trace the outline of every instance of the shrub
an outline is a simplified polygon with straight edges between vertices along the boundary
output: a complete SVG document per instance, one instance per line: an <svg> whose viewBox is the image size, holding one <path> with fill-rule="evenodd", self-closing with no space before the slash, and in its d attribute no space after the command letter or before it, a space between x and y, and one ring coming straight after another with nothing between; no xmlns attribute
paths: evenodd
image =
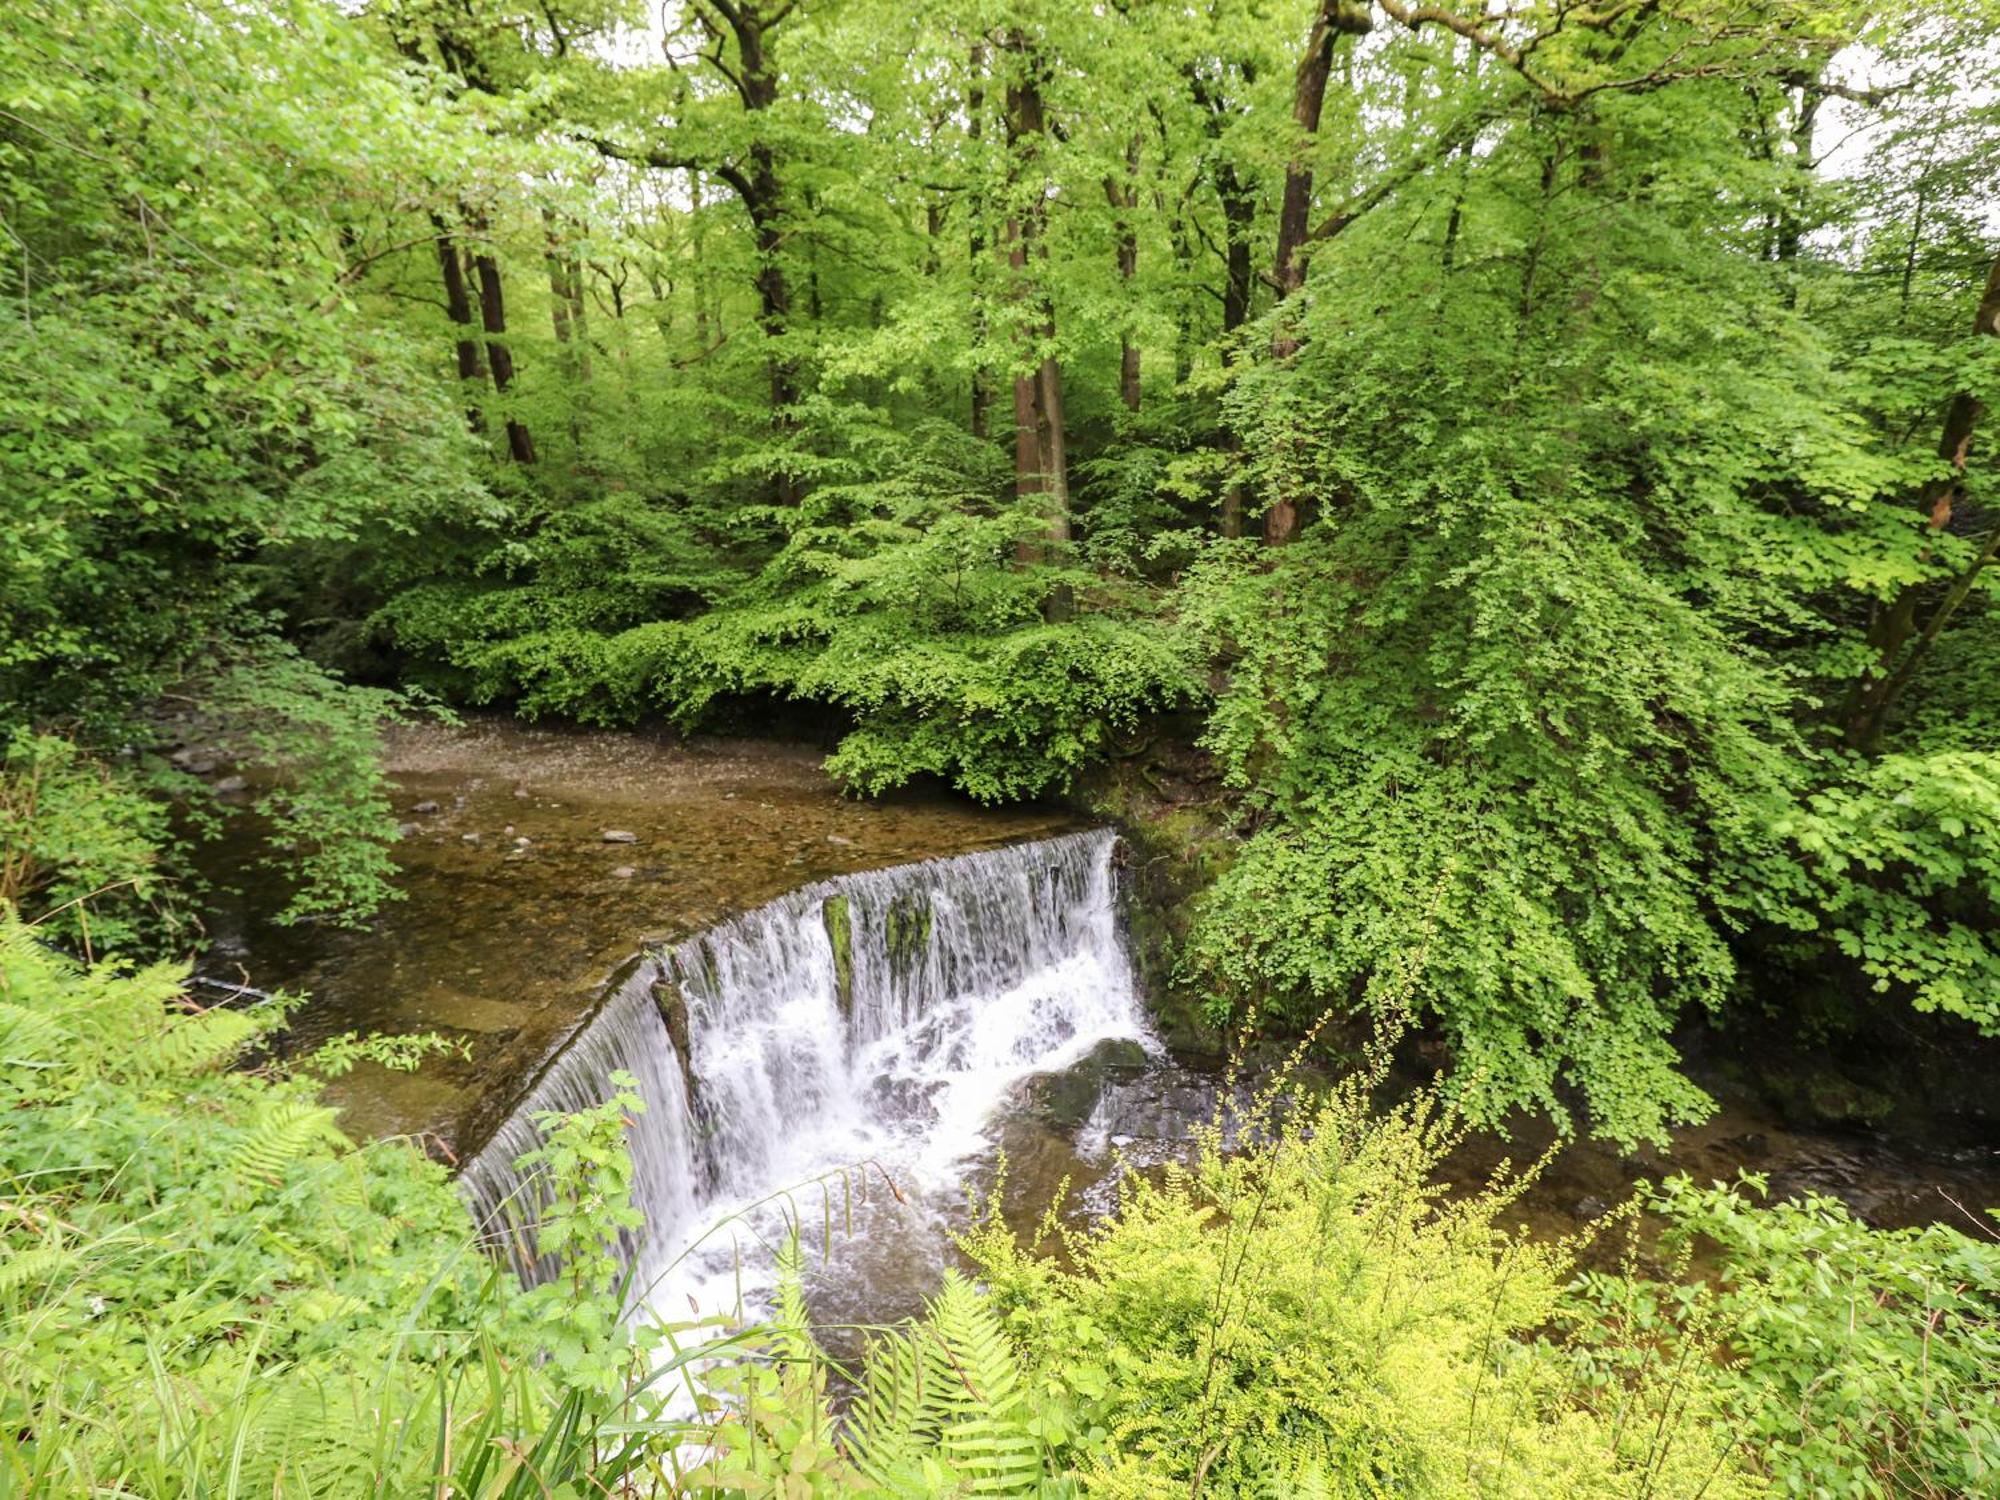
<svg viewBox="0 0 2000 1500"><path fill-rule="evenodd" d="M1971 1238L1942 1225L1899 1231L1872 1230L1827 1196L1762 1205L1740 1189L1696 1186L1685 1177L1668 1180L1651 1204L1670 1221L1668 1248L1679 1250L1683 1273L1693 1252L1720 1259L1716 1276L1682 1285L1594 1273L1581 1279L1567 1320L1591 1364L1627 1372L1633 1350L1684 1347L1691 1329L1721 1338L1731 1357L1713 1372L1722 1404L1742 1444L1785 1494L1856 1500L1895 1496L1929 1500L1994 1493L2000 1485L2000 1243ZM1612 1360L1590 1345L1603 1339L1622 1352ZM1747 1175L1743 1187L1761 1197L1763 1180Z"/></svg>
<svg viewBox="0 0 2000 1500"><path fill-rule="evenodd" d="M1533 1337L1559 1304L1573 1246L1534 1243L1495 1224L1520 1180L1451 1200L1435 1184L1436 1168L1464 1125L1431 1094L1379 1116L1369 1109L1370 1076L1362 1075L1284 1117L1273 1101L1202 1131L1193 1164L1124 1178L1116 1216L1092 1231L1056 1231L1058 1256L1039 1255L990 1225L970 1246L1023 1353L1030 1390L1067 1412L1039 1428L1092 1494L1404 1496L1727 1496L1751 1493L1703 1383L1643 1376L1612 1392L1580 1388L1561 1356Z"/></svg>

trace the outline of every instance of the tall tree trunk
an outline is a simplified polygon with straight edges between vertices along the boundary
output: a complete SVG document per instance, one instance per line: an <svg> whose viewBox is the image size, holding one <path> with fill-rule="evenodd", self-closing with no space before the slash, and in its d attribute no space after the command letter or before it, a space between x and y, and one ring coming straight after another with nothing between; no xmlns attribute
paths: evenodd
<svg viewBox="0 0 2000 1500"><path fill-rule="evenodd" d="M1233 164L1224 164L1217 172L1216 187L1225 225L1225 276L1222 307L1222 327L1225 339L1243 326L1249 317L1254 279L1251 237L1254 229L1255 199L1249 187L1240 180Z"/></svg>
<svg viewBox="0 0 2000 1500"><path fill-rule="evenodd" d="M1920 630L1918 624L1921 607L1931 591L1923 584L1906 586L1887 609L1880 611L1871 625L1868 641L1877 653L1871 674L1855 684L1845 706L1845 734L1850 745L1872 751L1879 743L1894 706L1934 642L2000 548L2000 517L1995 517L1971 562L1949 585ZM1933 534L1950 525L1962 491L1972 445L1984 408L1970 391L1959 391L1948 404L1937 450L1948 471L1920 489L1916 504ZM2000 258L1995 258L1972 324L1974 337L2000 337Z"/></svg>
<svg viewBox="0 0 2000 1500"><path fill-rule="evenodd" d="M757 261L755 284L759 299L759 327L771 349L766 361L774 429L783 437L795 429L792 410L798 399L796 363L781 347L789 326L791 307L790 287L781 260L783 237L775 162L769 146L761 143L751 148L752 167L739 187L752 222ZM776 498L780 504L795 504L802 493L796 475L782 468L775 477Z"/></svg>
<svg viewBox="0 0 2000 1500"><path fill-rule="evenodd" d="M1322 0L1294 77L1293 136L1287 161L1279 218L1273 280L1281 304L1304 286L1306 274L1304 250L1310 236L1313 184L1312 151L1320 124L1336 39L1343 34L1363 34L1372 27L1368 6L1339 0ZM1264 541L1269 545L1284 545L1296 536L1300 522L1300 503L1289 482L1282 481L1264 516ZM1299 346L1295 309L1279 315L1272 337L1271 353L1275 362L1289 361Z"/></svg>
<svg viewBox="0 0 2000 1500"><path fill-rule="evenodd" d="M797 364L784 345L792 308L791 291L782 259L785 236L783 187L766 122L779 97L778 76L769 51L771 33L793 9L793 0L783 0L767 14L763 0L713 0L691 8L695 18L716 42L718 67L737 93L747 119L750 142L742 158L713 167L735 191L751 221L756 257L754 283L759 305L758 326L766 341L769 396L774 434L783 439L796 431L793 409L799 397ZM773 475L773 493L780 504L796 504L802 492L797 476L781 466ZM735 66L729 69L719 62L722 46L731 39L735 45Z"/></svg>
<svg viewBox="0 0 2000 1500"><path fill-rule="evenodd" d="M692 254L690 268L693 292L697 351L707 351L712 347L719 329L719 316L713 320L717 326L712 329L710 311L711 294L707 272L708 260L706 255L703 174L692 169L688 174L690 199L689 225Z"/></svg>
<svg viewBox="0 0 2000 1500"><path fill-rule="evenodd" d="M459 331L456 340L457 374L467 394L467 419L472 431L480 433L486 432L486 420L476 393L484 385L487 375L479 342L472 336L473 308L459 249L440 216L432 215L432 222L437 231L435 242L450 320Z"/></svg>
<svg viewBox="0 0 2000 1500"><path fill-rule="evenodd" d="M570 377L579 383L587 383L591 376L588 339L587 315L580 258L563 244L554 212L545 208L542 212L545 236L545 264L549 285L552 328Z"/></svg>
<svg viewBox="0 0 2000 1500"><path fill-rule="evenodd" d="M1116 266L1126 305L1121 318L1119 399L1127 410L1136 414L1142 402L1141 353L1133 337L1131 313L1132 284L1137 271L1137 228L1135 211L1139 201L1137 176L1141 141L1136 134L1129 143L1126 154L1126 175L1123 183L1107 175L1103 185L1117 221Z"/></svg>
<svg viewBox="0 0 2000 1500"><path fill-rule="evenodd" d="M1224 222L1224 275L1220 353L1225 367L1234 365L1240 352L1234 334L1248 321L1253 291L1252 240L1256 210L1255 194L1235 161L1221 153L1223 133L1232 111L1220 88L1207 82L1197 69L1188 73L1194 99L1203 109L1213 154L1207 177L1217 196ZM1222 536L1233 539L1243 536L1246 494L1240 469L1242 448L1241 438L1225 417L1219 420L1214 443L1230 460L1230 472L1224 483L1219 520ZM1247 64L1243 70L1246 83L1254 83L1255 70Z"/></svg>
<svg viewBox="0 0 2000 1500"><path fill-rule="evenodd" d="M986 98L985 83L988 50L983 42L975 42L970 49L967 103L967 137L972 146L974 179L968 223L969 276L973 315L974 362L970 382L970 420L973 437L984 441L989 435L989 413L992 395L981 360L988 334L984 299L985 271L990 250L984 167L979 148L983 135Z"/></svg>
<svg viewBox="0 0 2000 1500"><path fill-rule="evenodd" d="M473 252L473 264L479 289L479 303L487 360L496 392L504 398L513 381L515 371L511 351L506 341L506 323L501 275L496 259L489 250L480 249ZM505 417L509 454L516 463L526 464L536 463L536 452L528 428L513 415ZM483 232L486 226L476 218L473 222L475 230Z"/></svg>
<svg viewBox="0 0 2000 1500"><path fill-rule="evenodd" d="M1041 362L1036 383L1038 414L1038 446L1047 515L1046 548L1051 560L1061 560L1067 555L1071 532L1071 511L1066 452L1066 429L1060 365L1051 354ZM1044 603L1044 617L1053 623L1069 620L1074 614L1074 597L1068 584L1058 584Z"/></svg>
<svg viewBox="0 0 2000 1500"><path fill-rule="evenodd" d="M1235 335L1248 319L1253 291L1252 236L1255 216L1255 198L1232 162L1223 162L1215 169L1214 182L1225 225L1225 278L1223 291L1221 356L1225 364L1234 365L1240 353ZM1247 493L1240 472L1232 472L1223 491L1220 526L1223 537L1235 540L1243 535ZM1219 445L1230 458L1232 471L1239 470L1243 445L1239 434L1225 420L1218 435Z"/></svg>
<svg viewBox="0 0 2000 1500"><path fill-rule="evenodd" d="M1016 554L1025 562L1052 562L1064 551L1070 534L1065 422L1060 373L1055 356L1045 347L1055 334L1053 308L1041 279L1046 251L1041 239L1046 213L1044 151L1047 127L1038 53L1019 30L1009 32L1002 46L1012 55L1005 110L1009 155L1009 212L1005 233L1013 295L1026 305L1015 386L1017 496L1036 499L1045 523L1040 535L1022 542ZM1067 588L1059 588L1043 603L1046 618L1066 619L1074 607Z"/></svg>

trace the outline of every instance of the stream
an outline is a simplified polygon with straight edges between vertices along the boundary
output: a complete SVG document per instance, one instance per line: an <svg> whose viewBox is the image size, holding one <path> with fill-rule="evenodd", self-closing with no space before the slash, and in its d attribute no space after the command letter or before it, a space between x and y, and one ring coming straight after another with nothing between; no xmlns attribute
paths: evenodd
<svg viewBox="0 0 2000 1500"><path fill-rule="evenodd" d="M811 1250L807 1301L832 1353L851 1355L860 1329L915 1312L954 1253L950 1235L997 1178L1006 1219L1030 1227L1061 1197L1061 1213L1085 1220L1110 1208L1116 1174L1186 1153L1189 1126L1211 1118L1224 1080L1213 1060L1175 1056L1155 1038L1125 944L1116 836L1050 810L983 811L941 796L841 799L805 749L751 741L681 742L476 721L460 729L403 730L392 741L407 896L363 931L275 928L276 900L236 848L219 860L208 976L310 993L288 1036L296 1047L345 1031L438 1031L460 1045L411 1075L365 1066L334 1085L346 1129L357 1135L412 1134L458 1166L469 1203L526 1276L543 1275L529 1232L538 1186L513 1165L537 1140L532 1114L599 1103L614 1069L634 1075L646 1107L629 1132L644 1228L630 1238L635 1310L668 1320L728 1313L769 1286L773 1248L795 1225ZM1684 1170L1703 1180L1766 1171L1776 1192L1829 1191L1877 1225L1956 1222L2000 1201L2000 1154L1978 1147L1926 1152L1876 1135L1791 1128L1751 1092L1705 1077L1721 1107L1665 1151L1568 1144L1510 1213L1537 1233L1568 1234L1601 1218L1641 1179ZM1476 1135L1447 1164L1453 1182L1478 1183L1500 1159L1531 1160L1549 1140L1531 1125L1510 1141Z"/></svg>

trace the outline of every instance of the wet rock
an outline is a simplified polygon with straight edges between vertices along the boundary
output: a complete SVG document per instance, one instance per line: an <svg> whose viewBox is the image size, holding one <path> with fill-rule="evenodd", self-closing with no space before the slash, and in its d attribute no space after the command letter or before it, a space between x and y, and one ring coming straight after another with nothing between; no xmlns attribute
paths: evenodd
<svg viewBox="0 0 2000 1500"><path fill-rule="evenodd" d="M637 873L636 868L628 865L616 867L611 873L613 878L623 880L633 879Z"/></svg>
<svg viewBox="0 0 2000 1500"><path fill-rule="evenodd" d="M428 816L438 814L441 810L439 802L427 799L418 802L410 809L413 814Z"/></svg>
<svg viewBox="0 0 2000 1500"><path fill-rule="evenodd" d="M484 1035L504 1035L516 1032L532 1018L531 1008L520 1003L490 999L447 986L436 986L404 996L398 1004L398 1023L415 1028L442 1028Z"/></svg>
<svg viewBox="0 0 2000 1500"><path fill-rule="evenodd" d="M628 830L616 829L608 829L601 834L602 842L610 844L635 844L639 841L637 834Z"/></svg>
<svg viewBox="0 0 2000 1500"><path fill-rule="evenodd" d="M868 1087L868 1095L875 1109L891 1118L926 1121L935 1120L939 1113L937 1098L947 1086L943 1080L927 1080L881 1074L872 1079Z"/></svg>
<svg viewBox="0 0 2000 1500"><path fill-rule="evenodd" d="M517 850L525 850L532 847L532 840L525 836L516 836L513 840L514 845Z"/></svg>
<svg viewBox="0 0 2000 1500"><path fill-rule="evenodd" d="M417 831L418 826L415 822L405 821L398 824L397 832L399 838L408 838Z"/></svg>
<svg viewBox="0 0 2000 1500"><path fill-rule="evenodd" d="M1044 1124L1064 1132L1075 1131L1090 1119L1105 1091L1107 1084L1145 1068L1149 1061L1145 1048L1134 1040L1106 1039L1068 1069L1029 1080L1026 1097L1029 1113Z"/></svg>
<svg viewBox="0 0 2000 1500"><path fill-rule="evenodd" d="M667 1030L681 1070L688 1098L697 1098L697 1087L691 1064L691 1037L688 1004L684 993L678 984L660 978L650 985L651 995Z"/></svg>
<svg viewBox="0 0 2000 1500"><path fill-rule="evenodd" d="M1607 1205L1604 1200L1594 1195L1585 1195L1576 1202L1574 1210L1576 1217L1581 1220L1590 1221L1602 1217L1607 1210Z"/></svg>
<svg viewBox="0 0 2000 1500"><path fill-rule="evenodd" d="M1785 1117L1796 1125L1848 1128L1879 1123L1893 1112L1894 1100L1888 1093L1858 1082L1833 1065L1824 1063L1781 1073L1774 1069L1765 1073L1765 1081Z"/></svg>
<svg viewBox="0 0 2000 1500"><path fill-rule="evenodd" d="M248 780L240 775L230 775L220 779L213 784L213 789L217 794L226 796L240 793L248 789Z"/></svg>
<svg viewBox="0 0 2000 1500"><path fill-rule="evenodd" d="M849 898L842 893L827 897L822 906L822 919L828 935L834 962L836 989L836 1002L842 1016L851 1020L853 1005L853 967L851 919Z"/></svg>
<svg viewBox="0 0 2000 1500"><path fill-rule="evenodd" d="M1089 1061L1100 1068L1119 1068L1138 1069L1147 1067L1151 1059L1144 1046L1136 1040L1125 1038L1112 1038L1099 1043L1089 1055Z"/></svg>

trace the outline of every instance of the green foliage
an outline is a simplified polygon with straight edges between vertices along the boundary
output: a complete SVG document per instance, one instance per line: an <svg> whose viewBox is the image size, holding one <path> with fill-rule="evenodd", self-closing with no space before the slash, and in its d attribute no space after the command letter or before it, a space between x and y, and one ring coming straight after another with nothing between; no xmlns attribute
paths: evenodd
<svg viewBox="0 0 2000 1500"><path fill-rule="evenodd" d="M160 878L159 859L171 840L166 808L78 750L73 741L16 728L0 761L0 906L15 909L87 954L99 949L124 949L170 922L175 914L171 891Z"/></svg>
<svg viewBox="0 0 2000 1500"><path fill-rule="evenodd" d="M1060 1405L1032 1397L995 1307L956 1270L947 1270L942 1288L921 1319L875 1343L846 1427L845 1444L859 1472L874 1486L889 1494L1038 1495L1055 1489L1049 1451L1066 1434Z"/></svg>
<svg viewBox="0 0 2000 1500"><path fill-rule="evenodd" d="M100 759L74 741L15 727L0 766L0 902L12 904L84 953L157 947L186 929L190 894L182 865L189 840L216 832L226 820L251 818L265 848L261 863L292 889L278 920L356 922L396 896L390 847L398 835L379 761L381 727L415 714L415 700L400 691L355 688L334 679L281 643L268 640L179 684L178 698L200 706L171 718L138 719L126 728L153 745L170 736L191 740L200 763L229 763L249 790L241 801L225 800L202 780L151 753Z"/></svg>
<svg viewBox="0 0 2000 1500"><path fill-rule="evenodd" d="M991 1227L970 1245L1026 1361L1031 1388L1066 1412L1045 1430L1091 1494L1608 1496L1757 1494L1733 1457L1702 1383L1647 1377L1611 1392L1583 1392L1533 1335L1558 1305L1568 1250L1500 1230L1495 1219L1520 1186L1504 1180L1468 1197L1446 1198L1433 1174L1463 1125L1431 1095L1379 1116L1369 1112L1369 1073L1280 1113L1270 1095L1246 1118L1219 1120L1202 1135L1194 1164L1125 1178L1116 1215L1096 1230L1062 1233L1061 1258L1038 1256Z"/></svg>
<svg viewBox="0 0 2000 1500"><path fill-rule="evenodd" d="M673 1351L670 1326L643 1335L622 1321L615 1239L635 1224L622 1133L636 1101L623 1091L596 1112L544 1120L545 1145L531 1156L551 1193L543 1249L563 1256L565 1275L529 1290L488 1260L445 1171L404 1141L350 1144L315 1085L363 1058L404 1068L443 1045L435 1038L335 1039L290 1074L251 1066L283 1008L200 1009L184 997L177 969L78 968L8 913L0 923L0 1305L0 1486L12 1493L115 1493L168 1497L255 1493L286 1498L447 1492L498 1500L591 1493L680 1494L669 1475L693 1464L681 1446L712 1447L720 1418L691 1423L662 1415L661 1384L682 1377L724 1388L760 1332Z"/></svg>
<svg viewBox="0 0 2000 1500"><path fill-rule="evenodd" d="M239 1065L281 1013L195 1008L180 996L180 974L162 966L125 974L109 963L80 971L49 952L11 916L0 925L0 1030L9 1064L0 1087L0 1178L8 1268L0 1318L8 1383L0 1471L66 1490L115 1484L145 1494L201 1493L218 1475L265 1493L316 1494L359 1486L370 1473L421 1474L427 1433L391 1462L374 1414L385 1399L420 1411L425 1387L490 1335L509 1360L526 1351L504 1332L509 1295L474 1250L464 1212L440 1170L401 1141L353 1149L307 1080L266 1077Z"/></svg>
<svg viewBox="0 0 2000 1500"><path fill-rule="evenodd" d="M368 627L447 695L606 724L832 723L831 772L865 794L929 774L987 801L1059 792L1149 737L1161 711L1203 710L1243 853L1203 906L1184 972L1224 1017L1297 1028L1328 1005L1366 1010L1414 911L1440 907L1425 994L1481 1119L1526 1107L1630 1141L1705 1113L1668 1038L1687 1015L1718 1012L1758 983L1737 955L1773 932L1927 1007L1981 1017L1995 962L1972 843L1876 850L1867 773L1839 752L1890 615L1969 586L1887 719L1898 756L1992 750L1990 443L1975 439L1953 517L1934 525L1940 407L1956 392L1993 406L1994 341L1964 333L1991 258L1982 197L1994 143L1991 4L1767 7L1746 20L1705 1L1579 17L1560 4L1516 5L1501 26L1475 7L1347 6L1330 89L1308 148L1297 144L1298 47L1319 7L779 6L746 38L694 14L671 37L672 66L607 67L588 45L609 23L602 5L477 3L456 19L385 8L370 20L459 107L474 96L505 160L550 121L614 161L585 188L568 160L436 209L436 221L506 264L517 386L464 389L497 445L501 414L529 415L545 457L494 480L505 507L368 549ZM1305 290L1274 306L1271 254L1288 168L1311 169ZM366 283L386 319L433 292L431 263L390 258ZM1045 367L1061 380L1066 472L1043 465ZM1306 518L1287 548L1241 542L1274 503ZM1867 120L1863 166L1838 177L1826 145ZM1855 99L1853 59L1866 53L1895 86ZM1044 133L1014 112L1031 87L1059 126ZM596 300L541 282L564 257Z"/></svg>
<svg viewBox="0 0 2000 1500"><path fill-rule="evenodd" d="M198 728L202 740L259 779L248 809L264 822L265 866L292 882L292 898L277 918L286 923L310 919L360 920L388 900L399 899L389 847L398 835L386 778L380 768L380 735L385 724L414 718L417 700L401 692L356 687L339 681L287 648L254 655L206 679L200 686Z"/></svg>
<svg viewBox="0 0 2000 1500"><path fill-rule="evenodd" d="M183 850L139 797L194 797L193 833L213 828L202 790L145 758L177 715L227 739L246 769L280 772L255 801L280 864L298 882L291 918L364 914L388 894L388 812L373 760L375 728L402 700L349 691L276 640L266 597L271 557L482 507L463 423L408 331L360 315L350 296L384 212L445 170L468 135L332 8L305 0L246 11L202 0L145 0L95 15L61 3L16 6L0 50L0 268L11 291L0 324L0 488L13 498L0 516L0 723L18 776L23 732L58 732L78 747L65 781L33 772L48 797L36 862L43 894L0 889L4 900L72 899L89 880L131 882L119 898L87 905L122 946L159 913L153 872L176 874ZM55 928L82 942L86 907L77 906ZM121 825L117 840L93 839L92 822ZM96 810L80 795L92 777L102 782Z"/></svg>
<svg viewBox="0 0 2000 1500"><path fill-rule="evenodd" d="M983 800L1017 799L1064 787L1132 730L1144 713L1194 700L1199 689L1187 662L1107 591L1094 611L1068 623L1046 623L1042 608L1054 588L1093 583L1062 568L1015 569L1008 553L1038 522L1025 506L995 501L978 456L956 437L926 428L904 443L871 429L868 462L887 462L886 476L866 479L861 455L825 467L826 482L795 509L770 516L783 540L765 565L690 620L649 619L662 600L652 583L659 552L620 556L583 592L564 584L576 554L595 556L608 539L585 511L552 539L535 543L521 583L473 590L434 584L391 602L380 617L406 648L435 650L468 676L471 697L508 700L523 714L560 713L599 723L628 722L652 710L689 729L726 700L762 694L829 705L854 724L827 765L838 778L870 794L931 773Z"/></svg>
<svg viewBox="0 0 2000 1500"><path fill-rule="evenodd" d="M620 1238L644 1223L631 1198L632 1160L623 1143L626 1127L645 1108L630 1074L612 1073L613 1095L594 1108L569 1116L544 1111L535 1120L546 1141L516 1164L535 1173L548 1190L537 1210L536 1252L560 1264L558 1276L527 1291L522 1306L565 1385L610 1399L622 1392L632 1374L630 1336L621 1321L623 1283Z"/></svg>
<svg viewBox="0 0 2000 1500"><path fill-rule="evenodd" d="M1230 777L1269 818L1207 897L1185 960L1220 1008L1265 996L1266 1011L1299 1022L1326 1006L1373 1004L1385 957L1400 950L1434 904L1437 914L1420 1001L1438 1010L1482 1120L1523 1105L1565 1116L1564 1083L1575 1086L1596 1129L1629 1139L1705 1113L1703 1097L1678 1076L1668 1034L1687 1005L1720 1007L1735 973L1725 937L1744 917L1726 863L1761 848L1760 810L1780 806L1792 772L1770 714L1771 682L1700 617L1643 574L1603 529L1609 518L1510 503L1483 483L1466 501L1477 514L1446 538L1409 539L1392 513L1355 515L1340 542L1302 541L1272 570L1226 552L1190 584L1188 622L1238 654L1208 734ZM1365 583L1346 576L1361 558Z"/></svg>
<svg viewBox="0 0 2000 1500"><path fill-rule="evenodd" d="M1408 5L1222 0L1201 7L800 0L678 8L642 59L625 42L646 16L624 0L27 3L0 38L0 897L85 954L176 936L175 866L234 806L159 755L179 744L238 767L299 921L359 917L393 894L376 734L419 700L337 679L302 644L372 680L601 724L805 719L840 731L829 770L864 794L930 775L986 801L1059 793L1191 709L1222 780L1203 816L1237 835L1182 955L1214 1018L1294 1029L1396 998L1389 967L1421 928L1430 954L1414 1004L1451 1042L1459 1104L1485 1122L1525 1106L1626 1141L1657 1137L1710 1107L1678 1067L1673 1028L1771 985L1740 960L1774 948L1989 1031L1999 1026L1994 455L2000 341L1967 332L1990 265L1998 12L1992 2ZM609 1115L558 1132L559 1177L597 1182L552 1222L575 1278L540 1299L575 1422L609 1398L629 1356L604 1313L604 1247L629 1217ZM316 1163L355 1168L307 1099L237 1100L213 1063L249 1041L220 1017L131 1048L132 1067L193 1067L254 1143L203 1168L251 1199ZM1384 1432L1298 1397L1312 1451L1262 1431L1231 1484L1333 1485ZM1438 1413L1491 1414L1435 1370L1411 1402L1409 1452L1447 1451ZM1532 1353L1491 1375L1561 1427ZM1144 1211L1187 1229L1206 1202L1198 1173ZM1323 108L1297 96L1307 35L1328 39ZM256 1335L290 1359L286 1279ZM1302 211L1308 237L1277 265L1281 203ZM781 1381L769 1421L819 1443ZM1307 1338L1316 1379L1354 1372Z"/></svg>
<svg viewBox="0 0 2000 1500"><path fill-rule="evenodd" d="M1634 1352L1657 1345L1669 1359L1692 1328L1721 1339L1732 1357L1714 1375L1738 1439L1783 1494L1841 1497L1940 1497L1990 1494L2000 1478L2000 1244L1940 1226L1904 1231L1870 1230L1835 1200L1820 1196L1763 1205L1744 1192L1676 1178L1659 1189L1652 1206L1668 1218L1670 1241L1720 1257L1720 1276L1681 1286L1593 1274L1579 1281L1568 1320L1581 1348L1608 1339L1618 1353L1599 1348L1582 1357L1606 1378L1628 1379ZM1763 1181L1750 1176L1745 1185L1761 1198Z"/></svg>
<svg viewBox="0 0 2000 1500"><path fill-rule="evenodd" d="M1802 921L1822 926L1842 953L1882 991L1905 991L1917 1009L1965 1018L1989 1034L2000 1031L2000 954L1989 941L2000 906L2000 758L1991 753L1947 751L1925 756L1893 754L1855 766L1849 779L1833 783L1775 828L1799 849L1810 906Z"/></svg>

